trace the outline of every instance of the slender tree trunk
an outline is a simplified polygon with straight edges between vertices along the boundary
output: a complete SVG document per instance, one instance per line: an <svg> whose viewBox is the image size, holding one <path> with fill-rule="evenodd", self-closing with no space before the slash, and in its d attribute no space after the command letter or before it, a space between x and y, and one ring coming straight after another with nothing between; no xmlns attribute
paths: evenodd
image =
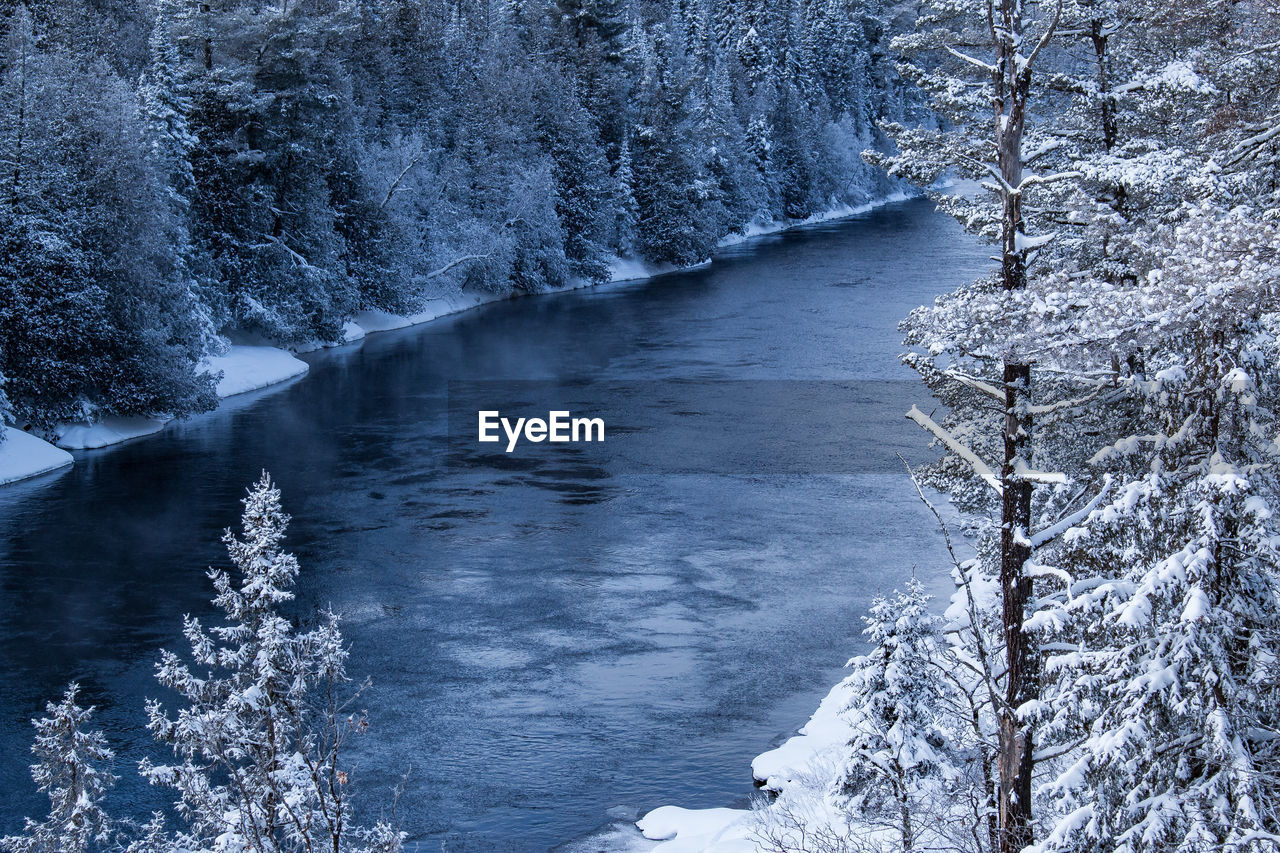
<svg viewBox="0 0 1280 853"><path fill-rule="evenodd" d="M1001 853L1016 853L1032 842L1031 782L1033 767L1033 733L1029 725L1018 719L1015 712L1021 705L1040 696L1039 651L1034 639L1022 630L1032 592L1032 582L1024 570L1032 552L1029 537L1032 484L1017 473L1016 462L1029 460L1032 421L1026 407L1031 371L1028 364L1008 363L1004 364L1005 412L1000 579L1001 583L1007 672L1004 708L1000 718L999 741Z"/></svg>
<svg viewBox="0 0 1280 853"><path fill-rule="evenodd" d="M1007 359L1003 367L1005 402L1003 442L1000 575L1006 662L1006 691L999 723L999 795L1000 853L1017 853L1033 841L1031 790L1034 738L1031 726L1017 718L1017 708L1039 696L1038 649L1034 639L1022 630L1032 593L1032 583L1024 569L1031 555L1030 535L1032 484L1019 474L1018 462L1031 462L1031 417L1028 406L1031 384L1031 364ZM1022 146L1031 81L1030 70L1017 55L1023 33L1022 0L1001 0L997 56L995 112L998 165L1004 185L1003 199L1001 275L1005 290L1022 290L1027 284L1026 256L1022 242L1024 230L1021 187L1024 168Z"/></svg>
<svg viewBox="0 0 1280 853"><path fill-rule="evenodd" d="M1118 142L1118 123L1116 97L1111 88L1110 69L1111 63L1108 49L1109 37L1108 25L1106 21L1096 18L1090 21L1090 38L1094 50L1097 69L1097 81L1101 98L1100 105L1100 121L1105 150L1110 153Z"/></svg>

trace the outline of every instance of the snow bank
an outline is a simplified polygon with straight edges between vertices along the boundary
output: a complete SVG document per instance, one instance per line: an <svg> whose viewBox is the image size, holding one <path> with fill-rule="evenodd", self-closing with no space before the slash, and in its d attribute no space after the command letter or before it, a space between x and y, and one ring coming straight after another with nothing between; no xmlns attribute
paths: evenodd
<svg viewBox="0 0 1280 853"><path fill-rule="evenodd" d="M366 335L366 330L356 322L352 321L348 321L344 324L343 333L343 344L361 341Z"/></svg>
<svg viewBox="0 0 1280 853"><path fill-rule="evenodd" d="M200 368L209 373L224 372L216 390L219 397L227 397L256 390L299 376L308 370L308 365L283 349L262 345L232 345L225 355L204 358ZM155 433L163 429L170 419L166 417L156 418L111 416L94 423L64 423L57 427L56 445L67 450L98 449ZM349 323L346 332L356 341L365 334L356 323Z"/></svg>
<svg viewBox="0 0 1280 853"><path fill-rule="evenodd" d="M717 245L721 248L737 245L757 237L773 234L800 227L839 220L862 214L886 205L907 200L913 196L903 192L897 192L883 198L860 205L840 205L802 220L787 220L749 223L742 232L729 235L721 239Z"/></svg>
<svg viewBox="0 0 1280 853"><path fill-rule="evenodd" d="M15 428L5 426L0 428L4 435L4 441L0 443L0 485L36 476L71 465L74 460L70 453L38 438Z"/></svg>
<svg viewBox="0 0 1280 853"><path fill-rule="evenodd" d="M796 831L779 822L775 812L803 816L810 829L821 826L840 836L851 833L862 838L872 838L877 830L849 823L850 817L831 796L831 787L844 765L844 746L853 734L842 713L853 698L850 680L844 679L831 690L799 733L777 748L759 755L752 763L753 775L767 790L779 795L774 803L758 811L723 808L694 810L671 806L656 808L635 824L645 838L663 841L653 848L653 853L760 853L761 826L771 825L773 832L788 837Z"/></svg>
<svg viewBox="0 0 1280 853"><path fill-rule="evenodd" d="M314 352L319 350L343 346L361 341L366 335L366 330L354 320L349 320L344 323L341 339L333 342L325 342L315 341L294 346L292 352L296 354ZM269 342L258 340L244 340L240 342L249 345L262 345L269 346Z"/></svg>
<svg viewBox="0 0 1280 853"><path fill-rule="evenodd" d="M724 808L693 810L672 806L664 806L650 812L636 824L646 839L664 841L653 848L653 853L756 853L758 847L753 839L752 811Z"/></svg>
<svg viewBox="0 0 1280 853"><path fill-rule="evenodd" d="M285 350L268 346L233 345L225 355L206 357L201 364L202 369L210 373L223 372L223 376L217 387L218 397L227 397L256 390L300 375L308 371L308 365Z"/></svg>
<svg viewBox="0 0 1280 853"><path fill-rule="evenodd" d="M354 321L366 333L373 333L398 329L421 324L447 315L461 312L506 297L501 294L488 294L460 293L441 296L427 301L420 312L409 315L397 315L382 311L367 311L356 313Z"/></svg>
<svg viewBox="0 0 1280 853"><path fill-rule="evenodd" d="M907 200L915 196L898 191L884 198L860 205L840 205L802 220L786 220L749 223L741 232L728 235L718 241L717 248L726 248L738 245L756 238L796 228L844 219L865 213L888 204ZM713 263L710 259L688 266L680 267L670 264L651 264L635 258L615 257L609 262L610 282L643 280L675 272L682 272L703 267Z"/></svg>
<svg viewBox="0 0 1280 853"><path fill-rule="evenodd" d="M798 730L797 734L777 748L757 756L752 762L753 777L768 791L779 792L802 777L810 775L815 767L839 761L845 744L852 738L853 730L841 713L855 698L849 680L845 679L835 686L823 700L808 722Z"/></svg>
<svg viewBox="0 0 1280 853"><path fill-rule="evenodd" d="M614 257L609 263L610 282L616 282L642 280L677 272L683 272L708 266L712 261L709 259L696 264L680 267L668 263L660 264L651 264L635 258Z"/></svg>
<svg viewBox="0 0 1280 853"><path fill-rule="evenodd" d="M57 429L58 436L56 446L70 450L96 449L154 433L164 428L167 420L155 419L138 416L128 417L120 417L112 416L95 423L74 423L60 424Z"/></svg>

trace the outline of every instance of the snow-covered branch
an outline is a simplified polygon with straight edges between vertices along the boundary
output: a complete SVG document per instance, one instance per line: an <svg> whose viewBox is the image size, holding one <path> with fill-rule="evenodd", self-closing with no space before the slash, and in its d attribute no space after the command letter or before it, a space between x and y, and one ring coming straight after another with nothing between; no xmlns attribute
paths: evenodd
<svg viewBox="0 0 1280 853"><path fill-rule="evenodd" d="M949 369L943 372L945 376L951 378L965 386L979 391L1003 403L1004 399L1004 392L998 387L985 381L953 369Z"/></svg>
<svg viewBox="0 0 1280 853"><path fill-rule="evenodd" d="M1002 485L990 467L971 450L963 445L916 406L912 406L906 417L931 433L951 452L969 465L976 475L986 483L998 494L1002 494Z"/></svg>
<svg viewBox="0 0 1280 853"><path fill-rule="evenodd" d="M1067 530L1083 521L1092 512L1097 508L1109 490L1111 479L1107 474L1098 493L1081 509L1060 519L1050 526L1032 535L1031 540L1033 547L1039 547L1062 535Z"/></svg>

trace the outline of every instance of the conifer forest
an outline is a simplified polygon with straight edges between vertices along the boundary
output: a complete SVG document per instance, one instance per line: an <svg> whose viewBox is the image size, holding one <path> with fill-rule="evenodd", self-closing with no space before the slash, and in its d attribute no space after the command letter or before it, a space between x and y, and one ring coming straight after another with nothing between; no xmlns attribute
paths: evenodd
<svg viewBox="0 0 1280 853"><path fill-rule="evenodd" d="M0 0L0 737L0 852L13 853L358 853L555 850L559 853L1280 853L1280 3L1260 0Z"/></svg>

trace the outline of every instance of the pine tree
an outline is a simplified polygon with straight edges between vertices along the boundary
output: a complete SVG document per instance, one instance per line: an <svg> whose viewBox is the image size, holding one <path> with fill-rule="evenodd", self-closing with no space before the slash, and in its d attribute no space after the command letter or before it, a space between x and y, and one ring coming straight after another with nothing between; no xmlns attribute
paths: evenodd
<svg viewBox="0 0 1280 853"><path fill-rule="evenodd" d="M50 810L46 819L40 823L27 818L22 835L0 838L0 849L8 853L83 853L104 848L113 833L112 823L102 808L103 799L116 780L109 770L114 755L101 732L85 730L95 708L82 708L78 703L79 685L71 683L59 703L47 703L45 717L31 721L37 732L32 749L38 760L31 767L32 779L49 798Z"/></svg>
<svg viewBox="0 0 1280 853"><path fill-rule="evenodd" d="M367 721L336 695L346 681L346 652L335 616L329 612L318 627L300 633L279 610L291 600L299 568L296 558L280 549L289 519L280 506L280 492L265 473L245 497L240 538L227 531L223 540L239 577L217 569L208 572L217 593L214 602L228 621L206 630L197 619L187 618L184 629L191 646L191 664L166 650L157 667L157 681L180 694L184 703L172 716L159 701L148 702L149 727L157 739L172 746L178 763L160 765L144 759L140 771L154 784L171 788L178 794L177 809L188 825L173 839L177 848L273 853L321 848L339 853L389 853L400 850L402 835L381 821L367 830L353 822L341 752L350 734L366 730Z"/></svg>
<svg viewBox="0 0 1280 853"><path fill-rule="evenodd" d="M0 364L9 379L8 391L16 417L55 436L59 421L93 419L104 414L185 414L211 408L215 400L210 378L196 374L202 348L198 309L176 263L172 213L146 147L135 94L101 59L74 56L59 48L41 50L25 10L20 8L10 28L0 125L4 148L13 153L5 179L7 199L0 207Z"/></svg>
<svg viewBox="0 0 1280 853"><path fill-rule="evenodd" d="M900 839L896 849L909 852L919 844L928 847L925 837L933 830L923 817L933 812L948 795L945 784L959 775L948 749L951 739L946 712L953 701L947 681L938 673L948 662L939 620L929 612L931 598L919 581L912 577L904 591L873 599L863 634L873 645L872 651L849 662L854 671L845 682L855 699L845 713L853 732L841 791L864 819L882 811Z"/></svg>

